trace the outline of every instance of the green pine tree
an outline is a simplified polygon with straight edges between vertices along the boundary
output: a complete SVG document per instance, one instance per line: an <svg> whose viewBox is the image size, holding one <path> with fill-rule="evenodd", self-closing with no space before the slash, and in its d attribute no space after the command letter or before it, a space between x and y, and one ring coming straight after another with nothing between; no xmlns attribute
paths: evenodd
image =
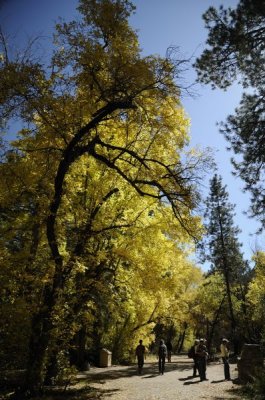
<svg viewBox="0 0 265 400"><path fill-rule="evenodd" d="M222 184L222 178L215 174L210 183L210 192L206 202L205 223L206 235L200 247L203 261L208 261L210 264L209 274L218 273L223 276L224 286L224 291L226 295L231 330L230 334L234 343L235 351L237 353L239 336L246 336L241 330L243 331L241 319L246 320L246 311L245 296L249 274L249 268L247 263L244 259L241 250L241 245L238 238L240 231L238 227L234 225L235 206L229 202L229 195L226 190L226 186ZM238 315L238 309L242 312Z"/></svg>
<svg viewBox="0 0 265 400"><path fill-rule="evenodd" d="M265 152L264 129L264 81L265 15L265 2L258 0L240 0L235 8L225 9L223 5L218 9L210 7L203 16L206 28L208 30L207 47L196 61L195 66L198 73L198 81L209 84L214 88L226 89L238 80L245 89L240 104L236 109L234 115L230 115L222 126L221 131L229 142L230 147L236 156L232 161L236 175L240 176L245 183L245 189L249 191L252 197L251 214L259 219L263 227L265 226L264 209L265 202L264 171Z"/></svg>

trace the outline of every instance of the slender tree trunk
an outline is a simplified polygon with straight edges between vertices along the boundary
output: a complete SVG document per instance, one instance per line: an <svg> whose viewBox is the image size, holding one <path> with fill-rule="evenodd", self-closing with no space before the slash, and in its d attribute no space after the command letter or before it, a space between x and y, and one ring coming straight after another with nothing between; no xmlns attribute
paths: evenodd
<svg viewBox="0 0 265 400"><path fill-rule="evenodd" d="M187 323L184 323L184 329L180 337L180 342L179 347L177 353L178 351L178 354L182 351L184 342L185 340L186 331L187 327Z"/></svg>
<svg viewBox="0 0 265 400"><path fill-rule="evenodd" d="M210 353L212 344L214 333L215 333L215 329L218 323L220 313L225 299L226 295L225 295L222 300L217 310L216 310L214 318L211 324L211 328L209 329L208 338L207 336L208 344L208 350Z"/></svg>
<svg viewBox="0 0 265 400"><path fill-rule="evenodd" d="M176 352L179 353L179 351L182 335L180 331L178 339L176 346Z"/></svg>

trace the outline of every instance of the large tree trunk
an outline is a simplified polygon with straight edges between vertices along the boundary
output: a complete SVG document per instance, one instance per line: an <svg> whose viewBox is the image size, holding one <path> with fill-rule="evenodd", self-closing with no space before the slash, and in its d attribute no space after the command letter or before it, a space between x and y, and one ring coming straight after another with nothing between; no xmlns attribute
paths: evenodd
<svg viewBox="0 0 265 400"><path fill-rule="evenodd" d="M43 309L39 313L34 316L32 322L32 329L29 347L29 355L27 365L25 380L21 388L18 388L13 397L15 399L20 400L41 394L43 390L43 384L45 379L47 354L48 346L50 341L51 323L51 316L50 309Z"/></svg>
<svg viewBox="0 0 265 400"><path fill-rule="evenodd" d="M77 344L76 364L78 369L82 371L83 369L83 371L88 369L88 361L86 351L86 334L87 336L86 328L87 327L83 326L78 333L76 338Z"/></svg>

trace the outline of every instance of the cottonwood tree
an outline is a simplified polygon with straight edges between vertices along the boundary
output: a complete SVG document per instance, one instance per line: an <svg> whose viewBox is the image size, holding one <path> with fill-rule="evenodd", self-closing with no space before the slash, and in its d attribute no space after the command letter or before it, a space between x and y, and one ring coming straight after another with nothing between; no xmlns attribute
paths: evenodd
<svg viewBox="0 0 265 400"><path fill-rule="evenodd" d="M243 88L249 90L243 94L240 104L233 115L228 116L226 123L221 124L221 131L230 143L230 147L238 157L232 158L235 173L245 181L245 189L251 192L252 198L251 214L257 217L263 226L265 222L264 215L264 198L265 194L264 181L264 156L265 152L264 137L264 82L265 16L265 2L257 0L240 0L236 8L224 9L222 5L218 10L213 7L209 8L203 16L208 32L207 47L197 60L195 66L198 72L199 81L225 90L237 80L242 84Z"/></svg>
<svg viewBox="0 0 265 400"><path fill-rule="evenodd" d="M220 343L220 335L227 336L230 331L230 321L227 317L226 297L226 291L224 288L224 281L222 273L218 272L212 272L204 277L196 292L193 304L190 311L192 325L194 330L197 334L197 336L207 338L207 346L210 354L215 353Z"/></svg>
<svg viewBox="0 0 265 400"><path fill-rule="evenodd" d="M257 251L254 255L253 259L255 263L253 270L253 277L250 283L249 288L247 295L247 300L249 301L251 309L251 319L253 323L253 337L252 339L254 343L260 342L264 343L265 325L265 315L264 311L265 297L264 285L265 279L265 255L264 251Z"/></svg>
<svg viewBox="0 0 265 400"><path fill-rule="evenodd" d="M28 51L16 58L9 58L5 42L1 59L0 108L1 116L6 121L18 118L23 127L2 167L1 181L4 188L3 204L10 210L14 205L20 218L12 217L6 230L12 237L26 228L20 239L23 258L19 260L23 272L35 270L34 279L26 283L37 286L31 304L32 320L26 381L21 391L14 395L21 399L25 395L31 396L42 391L49 351L60 338L60 326L71 314L66 304L64 321L59 320L63 314L59 311L68 290L70 295L74 284L78 285L82 271L85 277L89 268L88 276L93 283L106 265L98 259L93 261L91 252L95 235L128 224L128 218L115 220L115 215L107 213L120 195L126 197L128 190L124 186L133 189L139 198L148 198L173 214L175 221L175 240L186 241L188 237L196 237L200 229L200 220L191 214L199 198L194 187L204 166L205 159L192 151L184 162L183 150L188 141L188 121L180 102L180 87L175 83L184 62L155 56L142 57L135 33L128 24L128 18L135 7L128 1L94 0L82 0L79 4L80 20L58 24L56 28L55 47L50 63L38 61ZM103 181L104 185L89 185L92 181L91 176L100 176L103 165L108 179ZM93 188L99 193L92 203ZM14 254L9 252L10 263L14 262ZM8 192L10 182L12 195ZM16 222L12 228L11 220Z"/></svg>

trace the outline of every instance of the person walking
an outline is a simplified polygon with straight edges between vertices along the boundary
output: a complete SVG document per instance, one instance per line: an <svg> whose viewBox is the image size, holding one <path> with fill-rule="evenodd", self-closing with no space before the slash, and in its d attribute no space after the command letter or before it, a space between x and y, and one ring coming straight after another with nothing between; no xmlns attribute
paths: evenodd
<svg viewBox="0 0 265 400"><path fill-rule="evenodd" d="M165 370L165 362L167 354L167 348L165 344L163 339L161 339L160 342L158 350L158 359L159 369L159 373L163 375Z"/></svg>
<svg viewBox="0 0 265 400"><path fill-rule="evenodd" d="M169 339L166 343L167 351L167 355L168 361L170 364L171 360L172 351L173 347L172 344L170 340Z"/></svg>
<svg viewBox="0 0 265 400"><path fill-rule="evenodd" d="M196 350L196 355L198 358L198 367L199 371L200 381L204 381L209 379L206 378L206 373L207 361L208 353L207 348L205 344L206 343L205 339L200 339L199 343Z"/></svg>
<svg viewBox="0 0 265 400"><path fill-rule="evenodd" d="M136 347L135 354L137 358L138 368L138 373L140 374L142 373L142 369L144 364L145 352L145 347L142 343L144 342L141 340L139 341L139 345Z"/></svg>
<svg viewBox="0 0 265 400"><path fill-rule="evenodd" d="M229 341L225 338L223 338L220 346L222 361L223 359L224 370L224 374L225 380L231 380L230 375L229 355L229 350L228 345Z"/></svg>

